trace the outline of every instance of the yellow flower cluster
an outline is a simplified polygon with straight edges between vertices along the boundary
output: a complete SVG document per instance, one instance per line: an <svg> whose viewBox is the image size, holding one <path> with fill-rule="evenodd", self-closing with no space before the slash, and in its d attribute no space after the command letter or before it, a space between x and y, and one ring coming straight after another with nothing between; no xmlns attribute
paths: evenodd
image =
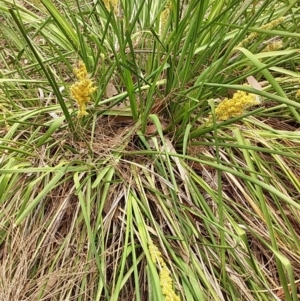
<svg viewBox="0 0 300 301"><path fill-rule="evenodd" d="M281 17L279 18L274 20L269 23L266 24L260 27L260 29L267 30L273 29L274 28L285 20L285 17ZM257 36L259 36L260 33L256 32L252 32L248 37L241 41L238 45L238 47L242 47L250 43L254 40L255 40Z"/></svg>
<svg viewBox="0 0 300 301"><path fill-rule="evenodd" d="M160 269L159 277L160 281L160 285L162 290L162 292L165 296L165 301L180 301L180 299L175 293L172 287L172 279L170 276L170 272L163 259L161 253L155 245L151 242L149 246L149 251L151 258L154 263L159 265Z"/></svg>
<svg viewBox="0 0 300 301"><path fill-rule="evenodd" d="M254 94L248 93L244 91L236 91L238 92L234 93L233 97L230 99L225 98L217 107L215 111L217 120L225 121L232 117L236 117L241 115L244 113L245 109L253 105L259 104L259 102Z"/></svg>
<svg viewBox="0 0 300 301"><path fill-rule="evenodd" d="M76 76L78 80L72 85L70 89L71 97L76 100L77 104L79 108L78 115L79 118L83 116L88 114L86 111L86 105L89 100L90 102L90 96L96 89L97 88L93 86L93 81L89 78L84 62L80 61L77 68L73 68L75 69L73 71Z"/></svg>
<svg viewBox="0 0 300 301"><path fill-rule="evenodd" d="M111 11L111 7L113 8L113 12L116 13L117 13L118 10L119 0L103 0L104 4L106 8L109 12Z"/></svg>
<svg viewBox="0 0 300 301"><path fill-rule="evenodd" d="M300 98L300 89L299 89L296 94L296 97L299 98Z"/></svg>
<svg viewBox="0 0 300 301"><path fill-rule="evenodd" d="M6 130L7 132L10 128L9 123L8 125L6 113L9 113L10 111L4 107L4 106L0 104L0 108L3 114L4 123L6 128ZM1 89L0 91L2 92Z"/></svg>
<svg viewBox="0 0 300 301"><path fill-rule="evenodd" d="M164 33L166 28L171 11L172 7L172 3L170 1L169 3L162 12L160 16L160 34Z"/></svg>
<svg viewBox="0 0 300 301"><path fill-rule="evenodd" d="M263 52L275 51L282 48L283 46L282 40L278 40L280 41L275 41L268 44L263 50Z"/></svg>

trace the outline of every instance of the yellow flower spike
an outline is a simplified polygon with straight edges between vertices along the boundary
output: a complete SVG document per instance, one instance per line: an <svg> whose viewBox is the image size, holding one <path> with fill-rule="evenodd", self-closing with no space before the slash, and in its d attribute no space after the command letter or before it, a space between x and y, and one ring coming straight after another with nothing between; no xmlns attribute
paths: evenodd
<svg viewBox="0 0 300 301"><path fill-rule="evenodd" d="M282 40L278 40L280 41L275 41L268 44L262 51L262 52L266 52L275 51L279 49L283 48L283 44Z"/></svg>
<svg viewBox="0 0 300 301"><path fill-rule="evenodd" d="M156 263L158 258L161 258L161 254L157 247L152 243L149 246L149 252L152 260L154 264L155 263Z"/></svg>
<svg viewBox="0 0 300 301"><path fill-rule="evenodd" d="M6 112L9 112L9 110L7 110L4 106L0 104L0 108L3 113L3 117L5 126L7 131L11 128L10 127L7 121Z"/></svg>
<svg viewBox="0 0 300 301"><path fill-rule="evenodd" d="M271 22L264 25L259 28L266 30L267 30L275 28L276 26L283 22L284 22L285 18L286 17L280 17L272 21Z"/></svg>
<svg viewBox="0 0 300 301"><path fill-rule="evenodd" d="M299 98L300 98L300 89L299 89L296 94L296 97Z"/></svg>
<svg viewBox="0 0 300 301"><path fill-rule="evenodd" d="M171 14L172 4L170 1L169 3L161 13L160 18L160 34L164 33L166 28L166 24L167 25L170 14Z"/></svg>
<svg viewBox="0 0 300 301"><path fill-rule="evenodd" d="M71 96L76 102L79 108L78 115L79 118L88 114L86 111L86 105L90 100L90 96L97 88L93 86L93 82L92 81L88 76L88 74L85 65L82 61L80 61L77 68L73 68L75 69L73 71L76 76L78 80L71 86L70 91Z"/></svg>
<svg viewBox="0 0 300 301"><path fill-rule="evenodd" d="M285 20L285 17L278 17L280 18L276 19L269 23L265 24L258 28L261 29L266 30L270 30L274 28ZM252 42L258 37L260 33L256 32L252 32L252 33L238 44L238 47L242 47Z"/></svg>
<svg viewBox="0 0 300 301"><path fill-rule="evenodd" d="M229 118L236 117L242 115L247 108L253 105L259 104L259 102L254 94L248 93L244 91L237 91L230 100L226 98L219 104L215 110L216 118L217 120L221 121L225 121L229 119Z"/></svg>
<svg viewBox="0 0 300 301"><path fill-rule="evenodd" d="M111 7L113 8L113 12L116 13L117 13L118 10L119 0L103 0L104 4L106 8L109 12L111 11Z"/></svg>
<svg viewBox="0 0 300 301"><path fill-rule="evenodd" d="M73 70L74 73L78 79L78 80L82 80L88 77L88 73L87 72L86 67L83 61L81 61L78 63L78 67L75 67Z"/></svg>
<svg viewBox="0 0 300 301"><path fill-rule="evenodd" d="M155 245L151 242L150 241L149 248L149 252L153 263L158 264L160 271L159 275L160 283L163 295L165 295L165 301L180 301L180 299L175 293L172 287L172 279L170 275L170 272L167 266L162 257L161 253Z"/></svg>

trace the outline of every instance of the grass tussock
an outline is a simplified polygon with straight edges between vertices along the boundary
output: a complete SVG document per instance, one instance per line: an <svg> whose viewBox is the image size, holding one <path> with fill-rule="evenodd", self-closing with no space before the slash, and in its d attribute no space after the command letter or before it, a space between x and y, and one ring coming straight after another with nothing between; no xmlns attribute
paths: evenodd
<svg viewBox="0 0 300 301"><path fill-rule="evenodd" d="M0 300L156 300L160 301L197 300L298 301L300 294L300 231L299 224L300 172L299 94L300 88L299 63L300 35L297 30L300 18L298 1L280 2L268 1L100 1L96 2L60 1L15 1L5 0L0 3L0 200Z"/></svg>

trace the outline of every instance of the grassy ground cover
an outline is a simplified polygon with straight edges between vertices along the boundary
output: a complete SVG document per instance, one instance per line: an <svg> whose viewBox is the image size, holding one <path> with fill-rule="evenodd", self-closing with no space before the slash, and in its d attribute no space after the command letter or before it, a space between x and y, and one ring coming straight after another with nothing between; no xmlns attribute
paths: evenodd
<svg viewBox="0 0 300 301"><path fill-rule="evenodd" d="M300 8L298 0L264 1L211 0L169 1L146 0L118 1L35 0L24 1L0 0L0 293L0 300L157 300L176 301L180 300L261 301L274 300L297 301L300 297L300 130L300 32Z"/></svg>

